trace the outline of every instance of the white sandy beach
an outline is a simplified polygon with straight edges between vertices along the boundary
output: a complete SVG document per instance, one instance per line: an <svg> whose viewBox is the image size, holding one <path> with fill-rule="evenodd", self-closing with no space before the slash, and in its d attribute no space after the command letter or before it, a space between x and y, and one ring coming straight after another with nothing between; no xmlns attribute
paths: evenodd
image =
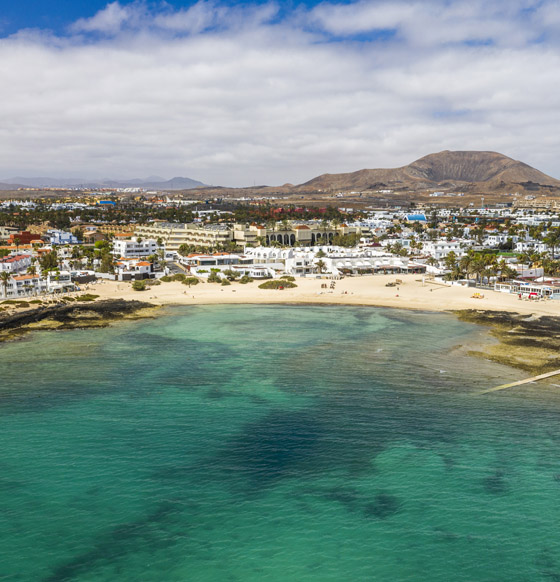
<svg viewBox="0 0 560 582"><path fill-rule="evenodd" d="M434 311L443 311L467 309L478 309L540 315L560 315L560 301L549 300L535 301L520 300L514 295L484 290L482 299L472 298L475 289L456 286L448 286L423 280L419 275L376 275L372 276L351 277L336 281L334 290L321 288L322 283L330 286L330 281L317 279L296 279L297 288L280 290L259 290L257 281L243 285L235 282L228 286L204 282L190 288L179 282L161 283L142 292L134 291L128 282L105 281L88 285L87 292L98 294L102 298L116 298L144 300L159 305L188 304L196 305L209 304L287 304L292 303L311 304L365 305ZM386 283L395 281L397 278L404 282L397 287L386 287Z"/></svg>

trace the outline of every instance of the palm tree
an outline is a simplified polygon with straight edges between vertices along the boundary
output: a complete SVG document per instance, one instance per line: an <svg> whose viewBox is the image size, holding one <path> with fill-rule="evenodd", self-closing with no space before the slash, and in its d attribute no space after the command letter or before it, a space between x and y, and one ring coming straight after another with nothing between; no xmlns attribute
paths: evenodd
<svg viewBox="0 0 560 582"><path fill-rule="evenodd" d="M460 259L459 266L460 270L466 274L467 278L474 272L473 269L475 258L475 253L470 248L466 254Z"/></svg>
<svg viewBox="0 0 560 582"><path fill-rule="evenodd" d="M2 284L3 288L3 292L5 299L7 296L7 290L8 282L11 277L11 275L6 271L2 271L0 274L0 280Z"/></svg>
<svg viewBox="0 0 560 582"><path fill-rule="evenodd" d="M325 262L321 259L316 263L316 266L320 273L322 273L325 271L326 267L326 266Z"/></svg>
<svg viewBox="0 0 560 582"><path fill-rule="evenodd" d="M451 271L453 271L457 266L457 257L455 252L454 251L450 251L446 256L444 260L445 267Z"/></svg>
<svg viewBox="0 0 560 582"><path fill-rule="evenodd" d="M435 257L431 256L427 259L426 264L427 264L431 266L437 266L439 263L437 259Z"/></svg>
<svg viewBox="0 0 560 582"><path fill-rule="evenodd" d="M544 243L551 248L551 258L554 259L555 257L555 253L556 247L560 246L560 228L556 227L558 228L551 229L543 239Z"/></svg>

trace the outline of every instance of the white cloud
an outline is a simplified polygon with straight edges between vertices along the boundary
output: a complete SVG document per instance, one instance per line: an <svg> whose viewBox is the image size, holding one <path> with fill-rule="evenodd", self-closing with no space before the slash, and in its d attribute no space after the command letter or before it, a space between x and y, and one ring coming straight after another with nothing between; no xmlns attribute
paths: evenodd
<svg viewBox="0 0 560 582"><path fill-rule="evenodd" d="M102 10L90 18L83 18L76 21L72 27L74 31L81 32L98 32L106 34L115 34L119 32L124 24L132 20L136 20L139 15L138 11L139 9L138 5L133 7L121 6L117 0L109 4Z"/></svg>
<svg viewBox="0 0 560 582"><path fill-rule="evenodd" d="M25 33L0 40L0 67L3 83L0 104L0 177L22 174L42 174L132 177L153 174L189 176L209 183L232 185L299 183L325 172L350 171L366 167L390 167L408 163L424 154L445 149L493 149L515 157L559 177L560 115L556 94L560 73L560 50L550 36L559 2L472 3L460 2L399 3L361 2L351 5L326 4L279 19L276 4L235 8L201 0L188 10L173 11L167 5L151 11L143 4L109 4L101 13L75 23L69 36L56 37ZM392 38L370 42L353 38L376 28L396 30Z"/></svg>

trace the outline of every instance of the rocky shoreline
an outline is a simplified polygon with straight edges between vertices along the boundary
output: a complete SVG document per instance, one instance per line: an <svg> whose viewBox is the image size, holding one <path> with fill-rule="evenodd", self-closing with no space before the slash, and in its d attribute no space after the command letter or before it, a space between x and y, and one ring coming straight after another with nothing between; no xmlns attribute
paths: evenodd
<svg viewBox="0 0 560 582"><path fill-rule="evenodd" d="M470 309L452 311L460 320L489 327L489 334L496 339L498 343L489 343L476 350L468 350L469 354L520 369L532 374L540 374L560 369L560 317L525 315L504 311L481 310ZM144 301L115 298L94 301L49 305L13 312L0 312L0 342L17 339L28 332L38 330L63 330L105 327L114 322L126 319L137 319L154 316L161 307Z"/></svg>
<svg viewBox="0 0 560 582"><path fill-rule="evenodd" d="M523 370L532 374L540 374L560 369L560 317L548 316L531 316L503 311L469 310L453 311L461 320L490 327L490 334L499 341L495 345L484 345L484 350L470 350L469 354L487 359Z"/></svg>
<svg viewBox="0 0 560 582"><path fill-rule="evenodd" d="M0 342L16 339L28 332L39 330L60 330L104 327L113 322L124 319L137 319L152 316L158 307L149 303L135 300L131 301L117 298L88 302L83 302L39 307L22 311L7 313L0 313Z"/></svg>

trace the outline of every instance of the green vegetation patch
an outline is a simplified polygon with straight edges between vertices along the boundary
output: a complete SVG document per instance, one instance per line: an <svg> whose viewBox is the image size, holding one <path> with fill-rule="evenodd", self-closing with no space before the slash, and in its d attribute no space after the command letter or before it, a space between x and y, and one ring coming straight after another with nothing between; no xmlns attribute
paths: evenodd
<svg viewBox="0 0 560 582"><path fill-rule="evenodd" d="M7 299L9 300L5 300L1 303L4 305L12 305L18 307L29 307L30 304L29 301L23 300Z"/></svg>
<svg viewBox="0 0 560 582"><path fill-rule="evenodd" d="M132 289L136 291L142 291L146 290L146 282L143 280L137 280L132 283Z"/></svg>
<svg viewBox="0 0 560 582"><path fill-rule="evenodd" d="M261 289L279 289L292 288L296 288L297 286L296 284L290 281L284 280L270 280L260 284L259 287Z"/></svg>
<svg viewBox="0 0 560 582"><path fill-rule="evenodd" d="M221 283L222 281L221 277L215 272L212 272L208 277L208 282L211 283Z"/></svg>
<svg viewBox="0 0 560 582"><path fill-rule="evenodd" d="M93 301L99 297L99 295L93 294L84 294L76 297L76 301Z"/></svg>
<svg viewBox="0 0 560 582"><path fill-rule="evenodd" d="M187 285L190 287L191 285L195 285L199 284L200 280L195 277L187 277L183 280L183 284Z"/></svg>

